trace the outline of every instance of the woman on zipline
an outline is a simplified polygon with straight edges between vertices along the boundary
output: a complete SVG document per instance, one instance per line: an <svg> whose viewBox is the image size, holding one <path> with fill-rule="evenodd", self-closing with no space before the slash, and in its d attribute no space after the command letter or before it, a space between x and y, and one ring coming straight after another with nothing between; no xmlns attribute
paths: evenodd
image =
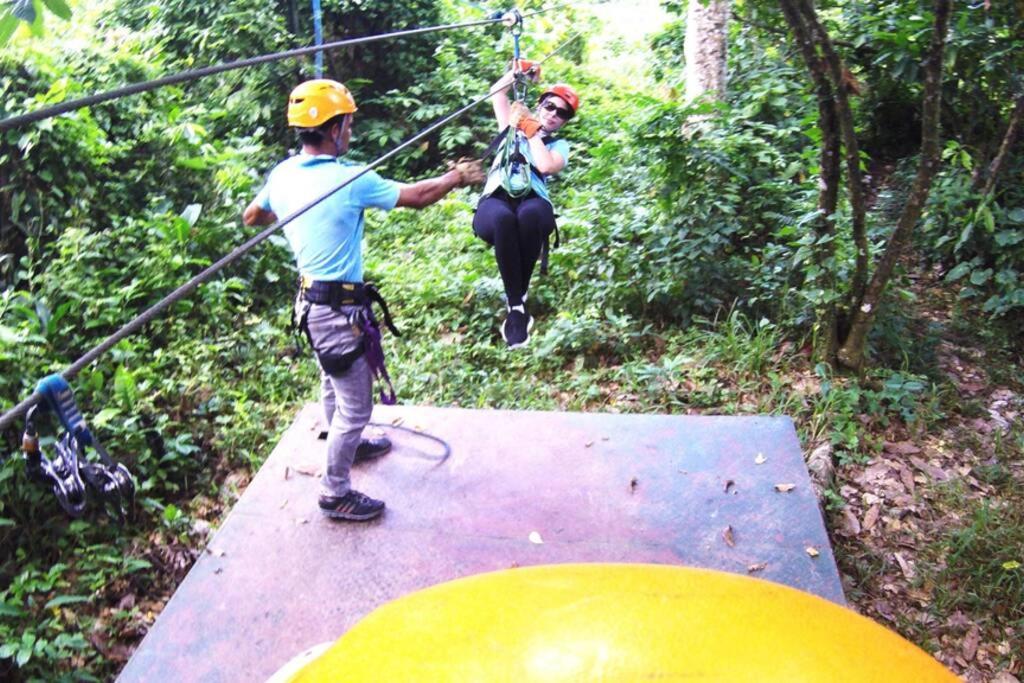
<svg viewBox="0 0 1024 683"><path fill-rule="evenodd" d="M527 292L532 274L543 247L555 228L554 212L546 187L546 178L563 170L568 163L569 145L563 140L556 140L553 136L579 109L579 97L571 87L562 83L548 88L541 94L536 112L532 114L522 102L511 103L507 94L516 77L511 70L494 84L493 106L498 130L513 138L509 151L519 150L525 162L523 187L516 187L516 178L509 178L507 153L498 152L490 170L473 222L474 233L493 247L507 300L507 315L500 331L509 348L524 347L528 342L533 320L526 310Z"/></svg>

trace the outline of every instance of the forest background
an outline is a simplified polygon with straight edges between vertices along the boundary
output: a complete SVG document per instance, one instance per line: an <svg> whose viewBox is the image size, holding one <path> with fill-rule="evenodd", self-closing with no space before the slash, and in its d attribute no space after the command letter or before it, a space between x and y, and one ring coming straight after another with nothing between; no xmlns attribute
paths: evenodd
<svg viewBox="0 0 1024 683"><path fill-rule="evenodd" d="M545 65L545 77L578 85L584 106L565 133L574 149L569 171L552 184L563 240L530 295L538 326L529 351L509 355L495 332L503 305L492 257L471 234L474 192L461 190L427 211L368 215L367 271L384 290L406 335L386 342L402 402L448 406L635 412L791 415L819 488L850 605L913 640L969 680L1018 680L1024 649L1024 489L1021 334L1024 311L1024 155L1019 138L1024 66L1024 2L952 3L947 30L935 31L944 2L738 0L703 4L723 16L726 87L694 99L686 94L686 1L640 3L651 23L644 41L608 37L616 6L572 5L527 21L525 54L542 57L578 31L582 34ZM302 403L315 399L315 368L288 331L294 271L284 240L278 236L108 354L71 383L92 427L138 479L137 519L123 528L100 515L70 522L49 493L26 478L16 431L2 435L0 472L0 679L107 680L115 675ZM238 217L271 166L295 146L281 113L289 89L312 74L311 58L276 62L130 97L0 133L0 408L27 397L38 378L56 371L248 236ZM0 117L169 73L309 44L311 21L304 3L15 0L0 4ZM512 54L508 31L499 26L364 45L326 54L326 73L352 87L360 107L351 158L368 162L431 122L486 92ZM463 0L324 0L327 40L481 18L482 6ZM493 131L486 103L381 170L402 181L436 174L447 159L479 151ZM888 255L895 256L857 357L842 356L870 278ZM941 78L930 106L927 74L941 34ZM933 170L917 216L911 209L925 166Z"/></svg>

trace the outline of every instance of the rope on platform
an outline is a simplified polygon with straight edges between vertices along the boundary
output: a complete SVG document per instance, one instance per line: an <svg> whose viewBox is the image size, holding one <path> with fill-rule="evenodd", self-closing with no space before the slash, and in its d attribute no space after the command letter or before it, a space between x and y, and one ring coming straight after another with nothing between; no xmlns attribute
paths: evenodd
<svg viewBox="0 0 1024 683"><path fill-rule="evenodd" d="M434 467L438 467L446 462L451 455L452 451L450 444L446 440L421 430L404 426L399 424L389 423L369 422L366 426L382 429L390 429L403 431L434 442L438 444L442 447L443 451L441 455L436 457L430 457L424 458L429 460L436 461Z"/></svg>

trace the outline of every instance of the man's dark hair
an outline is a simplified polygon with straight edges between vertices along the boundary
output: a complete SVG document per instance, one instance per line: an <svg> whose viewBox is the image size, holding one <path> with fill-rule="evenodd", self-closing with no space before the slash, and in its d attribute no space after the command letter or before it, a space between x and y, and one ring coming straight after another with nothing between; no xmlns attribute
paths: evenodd
<svg viewBox="0 0 1024 683"><path fill-rule="evenodd" d="M300 142L304 145L318 146L329 136L329 132L330 127L336 124L343 125L345 118L349 114L340 114L329 119L319 126L315 128L306 128L298 129L298 134Z"/></svg>

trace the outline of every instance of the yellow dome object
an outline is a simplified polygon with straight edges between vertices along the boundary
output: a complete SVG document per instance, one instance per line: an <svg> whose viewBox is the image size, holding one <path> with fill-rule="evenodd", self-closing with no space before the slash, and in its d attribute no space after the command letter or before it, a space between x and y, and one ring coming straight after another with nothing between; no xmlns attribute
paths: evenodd
<svg viewBox="0 0 1024 683"><path fill-rule="evenodd" d="M357 108L352 94L342 83L328 79L316 79L303 82L294 88L289 97L287 116L289 126L304 128L314 128L339 115L355 112Z"/></svg>
<svg viewBox="0 0 1024 683"><path fill-rule="evenodd" d="M700 681L801 682L919 682L959 680L925 652L871 620L821 598L771 582L705 569L633 564L570 564L522 568L479 575L438 585L392 601L369 614L325 652L290 679L297 682L357 681L482 682Z"/></svg>

